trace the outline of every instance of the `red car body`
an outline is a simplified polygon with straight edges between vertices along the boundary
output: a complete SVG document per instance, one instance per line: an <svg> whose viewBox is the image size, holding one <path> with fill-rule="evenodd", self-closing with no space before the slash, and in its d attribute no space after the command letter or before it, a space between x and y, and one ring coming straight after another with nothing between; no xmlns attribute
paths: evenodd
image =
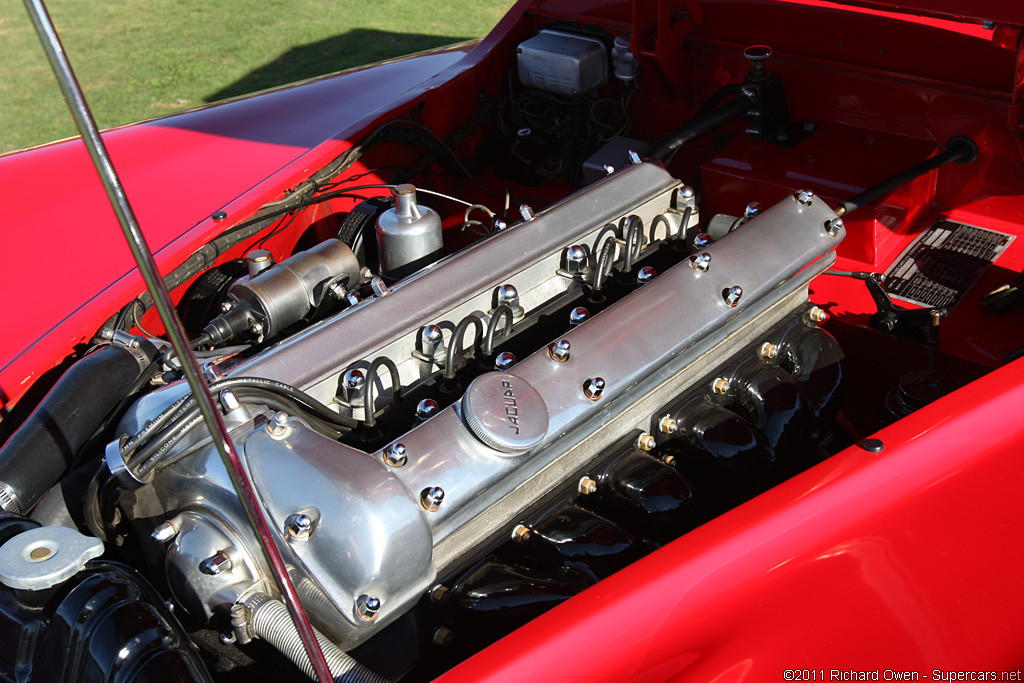
<svg viewBox="0 0 1024 683"><path fill-rule="evenodd" d="M1016 240L944 325L940 365L963 381L962 388L877 431L886 394L921 350L869 328L866 318L875 310L862 282L822 276L811 285L811 299L831 315L827 325L848 349L852 376L861 376L847 417L856 438L874 437L885 445L879 453L853 446L700 527L546 613L443 675L443 681L682 681L857 680L877 674L880 680L1019 680L1024 663L1024 511L1019 496L1024 487L1024 364L1003 359L1024 343L1024 315L1019 307L1002 314L982 310L978 301L1024 268L1024 240ZM783 75L793 118L829 123L794 152L753 140L716 150L705 140L675 162L700 169L706 214L734 211L752 198L768 205L806 186L833 204L929 156L955 134L971 135L981 151L975 165L942 167L887 196L850 220L836 268L849 271L882 271L935 215L1019 236L1024 235L1023 5L1015 2L795 2L521 0L485 40L349 72L109 131L103 135L161 269L169 270L223 229L307 178L379 122L420 106L424 122L447 134L480 89L486 91L516 45L553 20L595 24L614 34L627 33L649 79L634 100L636 130L664 132L685 119L712 91L743 76L745 45L763 43L773 47L771 67ZM0 406L13 415L100 326L142 291L142 285L81 141L70 140L0 157L5 248L0 258L0 291L6 292L0 350ZM281 257L295 244L286 234L271 243ZM141 323L160 332L152 312ZM220 260L244 253L240 244Z"/></svg>

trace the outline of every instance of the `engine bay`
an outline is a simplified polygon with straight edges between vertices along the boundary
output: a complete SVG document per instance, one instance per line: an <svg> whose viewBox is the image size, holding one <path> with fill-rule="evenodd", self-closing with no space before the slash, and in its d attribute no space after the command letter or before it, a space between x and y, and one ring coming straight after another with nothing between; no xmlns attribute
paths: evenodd
<svg viewBox="0 0 1024 683"><path fill-rule="evenodd" d="M1014 106L1016 46L1002 28L808 3L704 2L694 5L615 3L578 10L573 2L524 4L497 29L478 65L362 131L339 157L218 236L216 265L198 268L190 258L171 274L176 304L279 550L337 680L430 680L536 617L688 532L853 445L873 454L885 447L872 434L1024 354L1020 307L1021 139ZM117 568L96 569L97 555L132 566L153 583L117 604L145 604L170 636L123 651L139 662L164 649L200 678L204 666L227 679L275 678L299 668L313 674L227 468L221 461L147 295L139 294L96 334L112 393L68 462L51 453L30 416L0 452L0 507L29 519L1 527L0 582L15 591L0 612L23 628L105 582L132 584ZM75 561L44 572L34 553L71 547ZM16 467L20 454L34 449L43 464L29 475Z"/></svg>

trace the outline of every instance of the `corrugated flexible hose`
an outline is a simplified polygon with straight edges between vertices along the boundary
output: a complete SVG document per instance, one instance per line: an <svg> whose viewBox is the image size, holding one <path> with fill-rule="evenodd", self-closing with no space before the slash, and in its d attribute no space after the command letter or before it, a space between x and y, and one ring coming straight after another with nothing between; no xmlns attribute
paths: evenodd
<svg viewBox="0 0 1024 683"><path fill-rule="evenodd" d="M300 638L286 607L281 601L272 599L261 593L257 593L243 600L250 613L250 626L253 634L265 640L285 655L309 677L314 680L315 675ZM317 638L335 683L389 683L386 679L369 670L337 647L318 631L314 629Z"/></svg>

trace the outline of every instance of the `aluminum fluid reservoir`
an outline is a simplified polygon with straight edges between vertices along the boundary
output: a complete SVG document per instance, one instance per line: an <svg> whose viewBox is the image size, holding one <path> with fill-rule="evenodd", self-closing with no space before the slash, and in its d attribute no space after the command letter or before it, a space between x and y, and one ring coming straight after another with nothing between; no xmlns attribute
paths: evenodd
<svg viewBox="0 0 1024 683"><path fill-rule="evenodd" d="M396 206L381 213L377 219L376 228L381 273L388 280L398 280L436 261L442 254L442 224L439 215L431 208L418 205L415 185L401 184L392 189L396 202Z"/></svg>

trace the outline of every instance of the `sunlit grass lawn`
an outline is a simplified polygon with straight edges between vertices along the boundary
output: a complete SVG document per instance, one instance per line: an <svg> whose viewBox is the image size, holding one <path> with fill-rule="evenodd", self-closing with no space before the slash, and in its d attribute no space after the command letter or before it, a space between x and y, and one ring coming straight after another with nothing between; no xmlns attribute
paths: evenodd
<svg viewBox="0 0 1024 683"><path fill-rule="evenodd" d="M48 7L101 128L107 128L355 66L483 36L511 6L513 0L258 0L49 0ZM0 0L0 154L74 135L74 128L21 0Z"/></svg>

